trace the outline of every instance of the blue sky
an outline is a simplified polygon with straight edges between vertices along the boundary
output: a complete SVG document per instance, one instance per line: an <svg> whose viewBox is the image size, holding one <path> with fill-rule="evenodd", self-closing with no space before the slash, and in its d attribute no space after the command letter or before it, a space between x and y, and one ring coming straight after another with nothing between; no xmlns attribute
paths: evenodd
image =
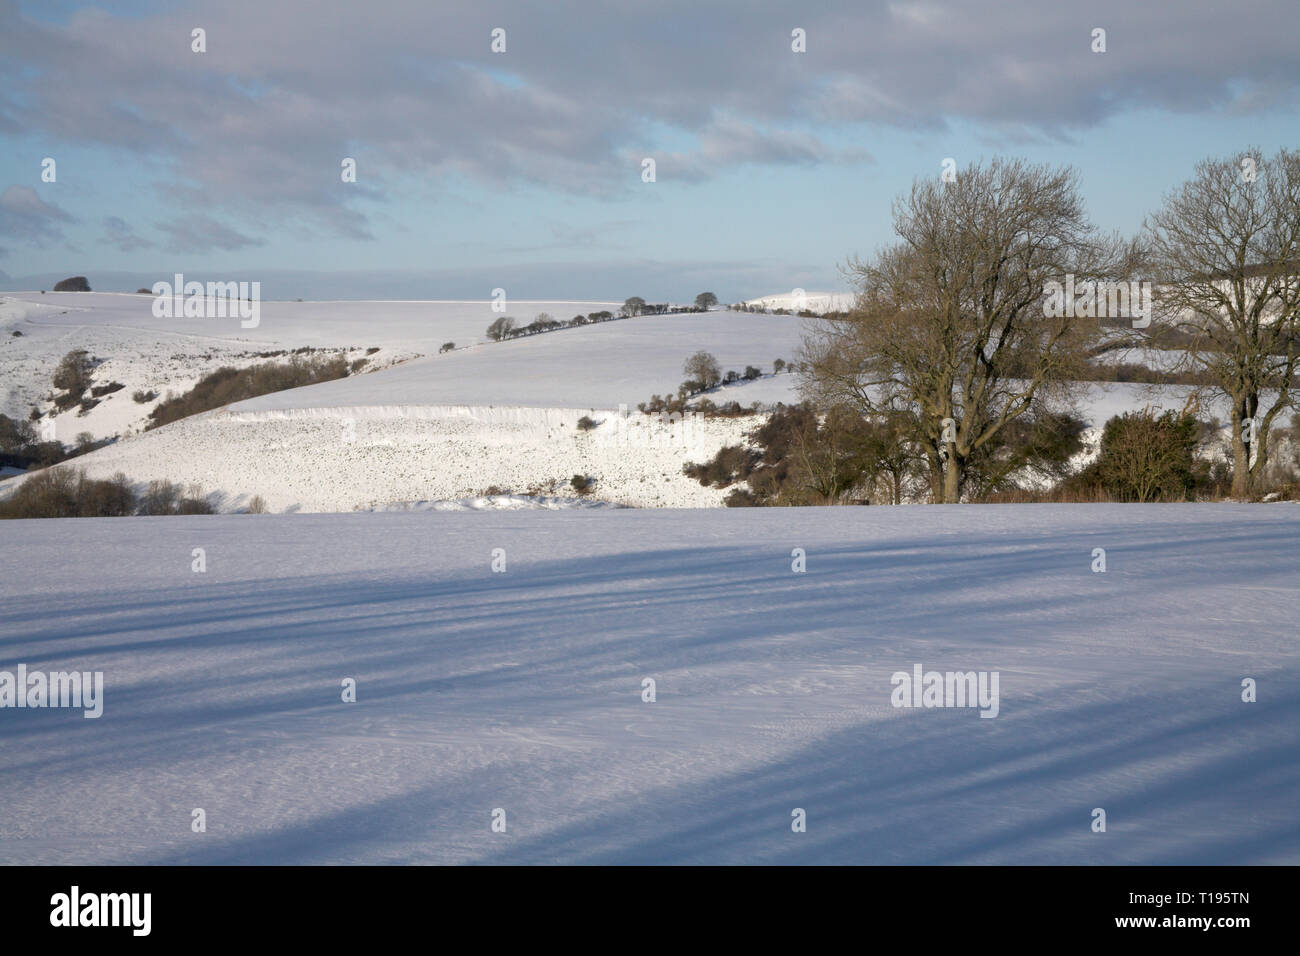
<svg viewBox="0 0 1300 956"><path fill-rule="evenodd" d="M1279 2L1144 4L1098 2L1073 11L1014 1L985 8L969 3L529 3L307 3L86 4L0 2L0 289L85 273L95 288L129 290L172 274L261 281L267 297L485 298L498 286L514 297L685 300L706 288L728 301L792 289L843 289L839 264L891 242L890 202L918 177L938 176L945 157L965 163L1007 154L1078 169L1082 194L1098 227L1130 234L1201 158L1300 146L1300 58L1294 50L1295 7ZM339 181L344 156L357 159L358 183ZM488 49L495 24L507 29L506 53ZM207 30L207 53L190 51L192 28ZM807 53L790 50L793 27L807 30ZM641 182L641 158L656 158L656 182ZM1106 53L1091 51L1093 27L1106 28ZM41 182L43 158L57 161L57 182Z"/></svg>

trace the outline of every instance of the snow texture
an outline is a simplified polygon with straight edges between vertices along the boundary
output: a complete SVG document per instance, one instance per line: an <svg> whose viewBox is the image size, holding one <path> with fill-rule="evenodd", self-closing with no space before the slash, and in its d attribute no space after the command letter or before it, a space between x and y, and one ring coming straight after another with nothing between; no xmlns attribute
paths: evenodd
<svg viewBox="0 0 1300 956"><path fill-rule="evenodd" d="M868 507L699 511L603 509L240 516L5 522L0 553L0 666L105 672L103 717L56 709L0 709L0 863L1032 863L1141 864L1300 863L1295 794L1300 783L1300 509L1282 505ZM894 708L892 673L925 670L998 672L1001 704L994 720L971 708ZM1258 681L1258 703L1243 703L1241 682ZM1106 809L1107 833L1091 832L1093 809ZM191 832L193 808L206 810L207 832ZM343 679L357 680L356 703L341 700ZM205 549L206 573L191 571L193 548ZM1106 548L1107 571L1092 572L1094 548ZM806 572L792 572L792 549L806 551ZM806 811L807 833L792 832L794 809ZM506 833L490 829L496 808L506 811ZM493 549L504 549L506 571L492 572ZM656 681L656 701L642 701L644 679Z"/></svg>

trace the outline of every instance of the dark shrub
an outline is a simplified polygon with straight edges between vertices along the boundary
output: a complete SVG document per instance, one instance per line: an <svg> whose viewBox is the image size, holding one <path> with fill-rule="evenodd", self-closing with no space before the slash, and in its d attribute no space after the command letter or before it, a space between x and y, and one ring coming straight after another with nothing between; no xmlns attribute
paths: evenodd
<svg viewBox="0 0 1300 956"><path fill-rule="evenodd" d="M140 500L138 513L142 515L179 515L210 514L215 513L207 499L196 492L186 496L179 485L166 480L155 480L150 483L145 493Z"/></svg>
<svg viewBox="0 0 1300 956"><path fill-rule="evenodd" d="M175 514L184 515L213 514L214 510L206 498L194 496L181 498L177 505Z"/></svg>
<svg viewBox="0 0 1300 956"><path fill-rule="evenodd" d="M571 487L580 495L586 495L592 492L596 483L594 478L578 474L574 474L571 479Z"/></svg>
<svg viewBox="0 0 1300 956"><path fill-rule="evenodd" d="M1197 483L1196 465L1194 458L1200 427L1195 418L1190 415L1167 411L1158 415L1148 408L1111 418L1104 426L1099 457L1094 466L1097 479L1108 495L1115 501L1138 502L1187 500Z"/></svg>
<svg viewBox="0 0 1300 956"><path fill-rule="evenodd" d="M138 390L134 392L132 397L134 402L142 404L152 401L158 397L158 393L152 390Z"/></svg>
<svg viewBox="0 0 1300 956"><path fill-rule="evenodd" d="M75 276L60 281L53 286L53 291L60 292L87 292L91 291L87 278L83 276Z"/></svg>
<svg viewBox="0 0 1300 956"><path fill-rule="evenodd" d="M179 486L167 480L153 480L149 485L139 504L139 515L167 515L174 514L181 498L181 490Z"/></svg>
<svg viewBox="0 0 1300 956"><path fill-rule="evenodd" d="M8 500L0 503L0 514L7 518L40 518L75 517L78 513L77 493L78 489L78 476L74 471L67 469L49 468L34 475L22 483Z"/></svg>
<svg viewBox="0 0 1300 956"><path fill-rule="evenodd" d="M121 390L125 387L123 383L117 382L111 382L105 385L91 387L91 396L98 397L102 397L115 392Z"/></svg>
<svg viewBox="0 0 1300 956"><path fill-rule="evenodd" d="M53 465L65 460L68 456L63 444L56 440L38 442L32 445L27 449L26 454L34 466L42 468Z"/></svg>
<svg viewBox="0 0 1300 956"><path fill-rule="evenodd" d="M699 481L702 485L723 488L748 477L761 458L758 452L740 445L724 446L712 460L702 464L686 463L683 467L684 474Z"/></svg>
<svg viewBox="0 0 1300 956"><path fill-rule="evenodd" d="M136 504L135 497L124 475L119 474L107 481L88 479L82 471L65 467L44 469L23 482L8 500L0 503L0 518L110 517L125 516L133 514Z"/></svg>
<svg viewBox="0 0 1300 956"><path fill-rule="evenodd" d="M723 502L726 507L756 507L762 504L747 488L739 487L731 490L725 497Z"/></svg>
<svg viewBox="0 0 1300 956"><path fill-rule="evenodd" d="M79 500L79 515L85 517L120 517L133 515L137 505L136 497L125 475L119 472L112 479L105 481L89 480L81 477Z"/></svg>
<svg viewBox="0 0 1300 956"><path fill-rule="evenodd" d="M71 407L77 403L86 389L91 386L91 379L94 363L85 349L74 349L65 355L56 368L52 381L55 388L63 390L65 395L55 397L55 404L61 411Z"/></svg>
<svg viewBox="0 0 1300 956"><path fill-rule="evenodd" d="M588 431L597 427L599 423L590 417L591 416L584 415L577 421L577 428L582 431Z"/></svg>
<svg viewBox="0 0 1300 956"><path fill-rule="evenodd" d="M0 452L15 454L20 454L35 442L35 431L28 422L18 419L12 419L0 413Z"/></svg>
<svg viewBox="0 0 1300 956"><path fill-rule="evenodd" d="M154 428L196 414L218 408L231 403L278 391L346 377L349 367L345 358L337 357L328 359L295 357L288 363L264 363L241 369L223 366L202 379L190 392L178 397L170 396L150 411L148 428Z"/></svg>

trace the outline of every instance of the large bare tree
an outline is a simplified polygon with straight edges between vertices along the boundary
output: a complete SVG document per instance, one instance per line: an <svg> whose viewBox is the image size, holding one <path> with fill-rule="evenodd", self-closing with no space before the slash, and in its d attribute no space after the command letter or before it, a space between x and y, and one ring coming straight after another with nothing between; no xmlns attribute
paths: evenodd
<svg viewBox="0 0 1300 956"><path fill-rule="evenodd" d="M1045 287L1073 275L1095 279L1117 278L1127 265L1119 239L1099 237L1086 218L1074 171L997 158L987 165L975 164L959 173L955 182L919 181L893 207L894 229L900 241L868 261L852 259L845 268L860 292L848 319L815 326L804 339L802 385L808 398L825 406L847 402L872 418L901 412L912 416L929 460L935 501L959 502L969 466L1014 420L1068 406L1097 321L1077 316L1077 309L1051 310L1044 307Z"/></svg>
<svg viewBox="0 0 1300 956"><path fill-rule="evenodd" d="M1297 336L1300 331L1300 152L1283 150L1266 160L1257 151L1198 163L1191 178L1166 198L1161 209L1147 220L1145 232L1157 287L1157 316L1185 334L1187 360L1207 372L1232 405L1233 497L1252 495L1268 461L1268 435L1276 417L1294 403L1294 382L1297 369Z"/></svg>

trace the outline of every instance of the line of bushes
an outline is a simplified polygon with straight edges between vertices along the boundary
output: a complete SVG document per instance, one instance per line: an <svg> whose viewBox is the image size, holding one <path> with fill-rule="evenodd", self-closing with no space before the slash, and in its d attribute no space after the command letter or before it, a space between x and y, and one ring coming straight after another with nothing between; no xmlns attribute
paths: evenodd
<svg viewBox="0 0 1300 956"><path fill-rule="evenodd" d="M137 494L132 483L120 472L108 480L88 478L83 469L63 468L48 468L26 479L6 501L0 501L0 519L95 517L119 517L139 515L179 515L212 514L214 510L206 498L196 488L187 493L177 484L165 480L150 482L141 494Z"/></svg>
<svg viewBox="0 0 1300 956"><path fill-rule="evenodd" d="M204 377L189 391L179 396L170 394L150 412L147 430L235 402L275 392L342 378L352 371L346 358L339 356L328 358L316 357L302 358L296 356L286 363L262 363L239 369L225 365Z"/></svg>
<svg viewBox="0 0 1300 956"><path fill-rule="evenodd" d="M1223 499L1231 493L1232 465L1213 454L1219 424L1200 420L1188 411L1158 411L1146 407L1111 418L1102 429L1097 457L1081 470L1072 464L1083 448L1083 421L1062 414L1024 422L975 464L969 500L991 503L1032 502L1169 502ZM724 503L730 506L833 504L922 500L935 492L926 486L923 450L912 419L905 413L871 420L839 405L821 416L807 404L780 408L747 434L747 444L725 446L708 462L684 464L683 473L708 487L731 489ZM1276 426L1270 437L1272 454L1261 497L1300 499L1300 418L1297 414L1290 429Z"/></svg>

